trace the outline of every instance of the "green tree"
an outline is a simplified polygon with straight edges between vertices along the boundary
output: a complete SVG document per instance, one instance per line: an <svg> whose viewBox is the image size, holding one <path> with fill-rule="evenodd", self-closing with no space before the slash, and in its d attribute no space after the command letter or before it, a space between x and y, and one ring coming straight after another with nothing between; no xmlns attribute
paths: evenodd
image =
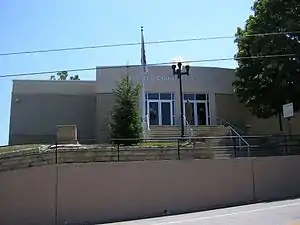
<svg viewBox="0 0 300 225"><path fill-rule="evenodd" d="M58 72L55 77L55 75L52 75L50 78L50 80L67 80L67 79L69 76L68 71L60 71L62 72ZM70 76L70 80L80 80L79 75L73 75L75 76Z"/></svg>
<svg viewBox="0 0 300 225"><path fill-rule="evenodd" d="M128 76L124 76L119 83L118 81L117 88L113 92L115 97L116 103L113 108L112 112L112 116L110 126L111 134L111 138L116 139L125 139L121 141L112 141L116 143L128 145L134 144L139 142L142 135L142 128L138 105L139 99L139 95L140 85L134 86L131 80ZM132 139L130 140L124 140L126 139Z"/></svg>
<svg viewBox="0 0 300 225"><path fill-rule="evenodd" d="M236 81L233 82L234 90L240 100L253 114L259 118L269 118L273 116L279 116L280 129L282 130L281 116L282 112L282 105L289 102L293 102L295 111L299 111L300 101L300 46L299 42L300 38L300 0L256 0L252 8L253 12L246 21L244 29L238 27L236 35L235 43L237 43L238 50L236 57L238 64L236 71ZM265 57L272 55L286 55L290 54L289 56L281 57ZM266 33L280 33L282 34L260 35L255 35ZM259 58L246 59L250 56L259 56Z"/></svg>
<svg viewBox="0 0 300 225"><path fill-rule="evenodd" d="M75 75L73 76L72 77L71 75L70 80L80 80L79 75Z"/></svg>

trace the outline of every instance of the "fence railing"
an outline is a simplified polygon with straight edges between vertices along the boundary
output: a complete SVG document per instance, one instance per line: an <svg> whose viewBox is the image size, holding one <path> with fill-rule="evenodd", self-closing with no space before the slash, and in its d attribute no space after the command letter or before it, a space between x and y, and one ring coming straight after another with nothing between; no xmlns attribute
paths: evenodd
<svg viewBox="0 0 300 225"><path fill-rule="evenodd" d="M229 128L230 130L230 136L236 136L237 138L237 142L238 148L241 148L246 147L247 149L248 156L250 156L250 144L241 136L243 133L243 131L239 129L239 128L235 126L231 123L226 120L225 120L221 118L217 118L218 122L218 124L223 125ZM235 142L236 140L236 139L231 139Z"/></svg>
<svg viewBox="0 0 300 225"><path fill-rule="evenodd" d="M236 146L240 149L244 148L245 147L247 151L247 153L249 157L251 156L250 153L250 144L236 131L233 127L229 126L228 126L230 130L230 134L231 138L235 145L237 144L239 146ZM237 139L236 139L232 137L237 137ZM237 140L237 143L236 142Z"/></svg>
<svg viewBox="0 0 300 225"><path fill-rule="evenodd" d="M194 132L185 115L183 115L185 123L185 125L187 129L187 133L188 137L193 137L194 136Z"/></svg>
<svg viewBox="0 0 300 225"><path fill-rule="evenodd" d="M8 170L12 169L30 167L60 163L85 163L90 162L133 161L156 160L208 159L221 158L252 157L275 156L300 155L300 136L243 136L242 138L247 140L253 145L247 145L237 144L241 138L237 136L207 137L169 138L143 139L139 139L140 143L130 146L126 146L119 143L121 139L110 140L116 144L69 144L71 145L53 143L49 145L36 145L4 146L0 147L0 170ZM91 143L96 140L87 139L85 140L79 140L79 143ZM125 139L128 141L137 139Z"/></svg>

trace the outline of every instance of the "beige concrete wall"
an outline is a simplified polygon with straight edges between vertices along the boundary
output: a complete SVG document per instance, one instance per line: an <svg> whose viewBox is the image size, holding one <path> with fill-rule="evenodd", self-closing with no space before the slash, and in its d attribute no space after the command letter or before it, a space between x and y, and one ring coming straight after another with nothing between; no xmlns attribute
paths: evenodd
<svg viewBox="0 0 300 225"><path fill-rule="evenodd" d="M240 160L216 160L172 161L113 163L73 164L59 166L58 187L58 212L60 224L66 221L71 223L98 222L111 220L162 215L163 210L168 210L174 213L197 210L213 206L246 202L252 199L251 161L247 159ZM54 167L44 167L0 173L0 183L4 192L0 191L0 215L5 215L0 217L0 224L51 224L54 213L54 191L55 183L53 177L54 171ZM31 218L26 220L23 218Z"/></svg>
<svg viewBox="0 0 300 225"><path fill-rule="evenodd" d="M95 90L95 86L96 82L94 81L81 81L83 80L76 81L68 80L64 81L46 80L14 80L13 83L13 90L12 88L13 93L18 94L23 94L27 93L36 94L69 94L67 95L73 94L77 95L86 94L93 94Z"/></svg>
<svg viewBox="0 0 300 225"><path fill-rule="evenodd" d="M183 76L183 87L187 92L204 93L212 92L219 93L232 93L233 89L232 86L232 82L234 78L234 70L221 68L197 67L191 67L190 73L189 77ZM150 66L148 69L148 74L145 80L145 92L175 92L179 87L178 80L172 73L171 66ZM125 75L127 70L129 76L133 78L136 83L140 82L142 69L141 67L138 66L134 67L129 67L128 70L124 67L107 68L103 67L98 67L97 70L96 93L103 93L111 92L112 89L116 87L116 81L120 80L121 77Z"/></svg>
<svg viewBox="0 0 300 225"><path fill-rule="evenodd" d="M83 142L87 139L94 138L95 116L96 99L94 95L73 95L51 94L46 94L12 93L10 125L10 137L9 144L28 143L50 143L56 140L56 125L76 125L77 127L79 140Z"/></svg>
<svg viewBox="0 0 300 225"><path fill-rule="evenodd" d="M249 114L247 110L239 103L237 98L232 94L217 94L215 95L216 109L216 113L217 117L224 119L230 122L231 123L238 125L245 125L247 115Z"/></svg>
<svg viewBox="0 0 300 225"><path fill-rule="evenodd" d="M95 124L95 138L97 139L97 143L106 143L108 142L110 138L109 127L109 122L111 121L111 117L112 109L115 103L115 99L113 94L111 93L104 93L100 94L96 94L96 103Z"/></svg>
<svg viewBox="0 0 300 225"><path fill-rule="evenodd" d="M212 206L245 202L252 199L251 160L243 159L241 160L213 160L191 161L168 161L124 163L113 163L63 166L60 170L60 198L59 202L60 210L60 221L80 222L89 221L106 221L112 219L126 219L159 215L165 210L175 213L195 210ZM84 194L80 194L84 190Z"/></svg>
<svg viewBox="0 0 300 225"><path fill-rule="evenodd" d="M71 223L98 222L160 215L165 209L173 213L187 212L217 206L235 204L257 200L267 200L300 195L300 180L297 175L293 176L300 168L300 156L289 156L287 157L268 157L264 158L216 160L170 161L158 161L111 163L96 163L59 165L58 172L58 218L61 225L66 221ZM56 179L55 166L46 166L0 173L0 224L31 224L53 224L55 199L55 183Z"/></svg>
<svg viewBox="0 0 300 225"><path fill-rule="evenodd" d="M216 112L216 116L224 119L238 126L243 127L248 126L247 133L252 135L275 134L279 134L280 130L278 117L274 117L267 119L260 119L256 117L247 109L240 103L235 95L231 94L215 94ZM300 134L300 113L295 113L295 115L291 121L291 126L292 134ZM287 134L289 129L288 126L288 122L286 119L282 119L283 125L283 133Z"/></svg>
<svg viewBox="0 0 300 225"><path fill-rule="evenodd" d="M255 189L255 196L257 200L267 200L279 198L292 197L300 195L300 178L298 172L300 169L300 156L287 156L283 157L276 157L256 158L253 162L254 173Z"/></svg>
<svg viewBox="0 0 300 225"><path fill-rule="evenodd" d="M249 133L252 134L276 134L280 133L279 121L278 117L274 117L267 119L259 119L251 115L247 117L246 123L250 125ZM296 134L299 135L300 133L300 113L295 113L295 116L292 118L291 123L291 130L292 134ZM288 120L284 119L282 119L283 127L283 133L288 134L289 130Z"/></svg>
<svg viewBox="0 0 300 225"><path fill-rule="evenodd" d="M55 186L56 174L54 166L50 167L39 167L33 168L2 173L0 173L0 224L13 225L17 224L32 225L38 225L42 224L49 225L54 225L55 199Z"/></svg>

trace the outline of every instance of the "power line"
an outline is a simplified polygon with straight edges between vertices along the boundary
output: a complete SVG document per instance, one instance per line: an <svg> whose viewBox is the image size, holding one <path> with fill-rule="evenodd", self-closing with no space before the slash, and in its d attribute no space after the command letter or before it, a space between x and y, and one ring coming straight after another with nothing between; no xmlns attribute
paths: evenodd
<svg viewBox="0 0 300 225"><path fill-rule="evenodd" d="M46 49L27 51L12 52L0 53L0 57L1 56L20 55L25 54L50 53L51 52L70 51L81 50L94 49L103 48L124 47L140 45L142 43L138 42L132 42L132 43L110 44L97 45L89 46L74 47L64 48L50 49ZM162 40L145 42L146 45L159 44L175 43L179 43L197 41L219 40L222 39L231 39L236 37L234 36L214 36L216 37L212 37L190 38L184 39L166 40ZM300 34L300 31L295 31L293 32L281 32L263 33L244 35L246 37L264 36L281 35Z"/></svg>
<svg viewBox="0 0 300 225"><path fill-rule="evenodd" d="M212 62L227 61L234 60L253 59L272 58L276 58L293 57L297 55L295 54L280 54L278 55L268 55L258 56L238 57L232 57L224 58L210 59L192 60L188 60L181 62L184 63L199 63ZM62 71L73 72L79 72L96 70L96 66L91 68L84 68L72 69L64 70L44 71L38 72L22 73L12 74L0 75L0 78L12 77L29 76L37 75L54 74ZM150 67L152 66L169 65L173 63L171 62L161 62L163 63L157 63L149 64L146 66ZM115 68L118 66L106 66L102 67L98 68L109 69ZM141 65L125 65L129 68L130 67L141 67Z"/></svg>

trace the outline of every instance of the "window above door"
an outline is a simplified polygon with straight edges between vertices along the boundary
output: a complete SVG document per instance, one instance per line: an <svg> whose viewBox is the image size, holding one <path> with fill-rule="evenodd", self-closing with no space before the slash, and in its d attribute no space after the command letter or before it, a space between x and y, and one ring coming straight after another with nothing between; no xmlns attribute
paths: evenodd
<svg viewBox="0 0 300 225"><path fill-rule="evenodd" d="M146 93L145 95L145 99L148 100L174 100L174 93Z"/></svg>
<svg viewBox="0 0 300 225"><path fill-rule="evenodd" d="M207 101L208 99L208 94L196 94L184 93L184 100L200 100L200 101L202 100Z"/></svg>

